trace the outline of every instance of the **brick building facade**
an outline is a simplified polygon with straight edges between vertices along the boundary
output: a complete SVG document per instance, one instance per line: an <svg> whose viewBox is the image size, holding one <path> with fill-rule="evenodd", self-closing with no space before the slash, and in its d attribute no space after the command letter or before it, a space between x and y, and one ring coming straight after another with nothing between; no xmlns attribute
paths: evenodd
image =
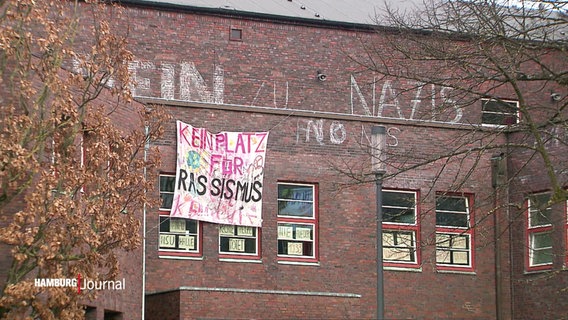
<svg viewBox="0 0 568 320"><path fill-rule="evenodd" d="M434 106L448 103L445 88L431 88L428 94L399 79L375 79L346 56L362 54L360 38L380 43L388 29L377 31L364 26L229 13L223 10L202 11L189 7L132 6L127 7L132 36L131 45L137 59L131 70L140 85L133 90L141 103L167 105L173 117L167 137L157 142L163 158L161 196L169 199L176 168L175 119L210 131L269 132L262 189L262 228L251 230L226 229L208 222L186 224L182 231L172 226L167 204L148 213L146 262L146 319L234 318L373 318L376 314L376 243L375 188L369 175L370 155L367 148L372 126L379 124L387 128L387 145L394 160L386 170L393 173L409 153L415 158L447 152L472 130L468 124L482 124L482 108L446 108L443 114L431 115ZM385 225L385 318L560 318L565 317L566 252L566 205L556 209L554 261L544 265L544 273L529 267L526 207L515 209L497 205L510 197L522 202L532 192L546 191L536 162L519 169L529 156L520 152L504 159L508 171L523 170L503 191L488 174L494 166L503 165L490 151L477 158L464 157L459 161L430 164L385 180L385 212L407 205L412 213L388 216ZM301 219L281 214L284 190L307 191L314 211ZM178 234L173 249L159 238L179 232L195 238L194 246L182 248ZM247 249L227 248L224 241L228 238L246 238ZM303 241L303 249L293 254L282 248L289 242ZM521 138L522 134L496 135L503 143ZM491 126L477 126L480 136L495 129ZM287 227L294 227L290 241L284 240ZM456 176L469 175L457 189ZM502 98L513 98L512 93L503 92ZM437 176L441 166L445 166L444 176ZM409 88L396 101L395 94ZM325 82L318 79L318 74L326 74Z"/></svg>
<svg viewBox="0 0 568 320"><path fill-rule="evenodd" d="M162 161L159 193L163 200L161 207L146 210L145 276L133 270L133 280L142 283L146 299L143 303L115 304L123 319L135 319L143 309L145 319L217 319L230 318L367 319L376 317L377 277L375 185L370 171L371 157L369 146L372 126L386 126L388 161L383 201L384 290L385 318L450 319L560 319L567 317L568 259L567 254L568 228L566 204L552 208L553 224L529 225L527 205L516 208L508 205L548 192L537 161L527 163L531 155L520 151L499 160L499 150L483 153L478 157L459 157L449 162L439 161L404 172L396 171L410 162L457 148L465 138L474 140L497 129L493 126L484 126L482 100L478 109L453 106L444 87L423 88L399 79L379 79L349 59L348 55L363 55L361 39L382 45L389 28L376 30L368 25L286 17L140 1L125 1L126 18L110 22L130 29L130 48L136 58L129 68L138 85L132 89L137 101L149 106L164 105L173 117L164 138L151 144L159 147ZM169 217L176 173L176 119L211 132L269 132L262 181L262 228L230 226ZM532 238L551 233L553 260L532 261L527 248ZM521 133L491 135L503 144L525 139ZM517 176L504 187L495 175L500 167ZM140 256L127 261L130 270L140 267ZM90 308L92 318L103 318L102 312ZM550 94L535 91L535 101ZM504 92L501 98L514 100L512 92ZM560 156L566 149L561 145L554 145ZM444 104L444 113L433 111Z"/></svg>

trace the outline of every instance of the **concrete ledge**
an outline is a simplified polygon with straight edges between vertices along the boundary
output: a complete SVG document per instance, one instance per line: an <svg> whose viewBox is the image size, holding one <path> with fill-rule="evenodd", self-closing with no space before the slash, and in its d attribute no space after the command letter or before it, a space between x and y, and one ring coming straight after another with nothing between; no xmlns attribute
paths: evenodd
<svg viewBox="0 0 568 320"><path fill-rule="evenodd" d="M299 291L277 290L255 289L228 288L210 287L189 287L183 286L178 288L169 290L149 292L145 295L154 295L167 293L179 291L194 291L217 292L243 293L248 294L262 294L285 295L293 295L316 296L336 297L351 298L361 298L363 295L352 293L324 292L310 291Z"/></svg>

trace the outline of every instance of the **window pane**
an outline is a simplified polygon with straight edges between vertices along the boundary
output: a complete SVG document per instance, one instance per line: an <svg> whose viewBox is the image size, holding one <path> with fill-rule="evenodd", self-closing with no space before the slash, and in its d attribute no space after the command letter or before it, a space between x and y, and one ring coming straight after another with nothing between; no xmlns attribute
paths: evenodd
<svg viewBox="0 0 568 320"><path fill-rule="evenodd" d="M198 222L194 220L188 219L175 218L171 219L170 217L160 216L159 235L159 249L167 251L185 251L183 252L191 251L196 252L198 249L197 245L198 241Z"/></svg>
<svg viewBox="0 0 568 320"><path fill-rule="evenodd" d="M446 251L438 250L436 252L436 262L439 263L444 264L448 264L451 262L450 251Z"/></svg>
<svg viewBox="0 0 568 320"><path fill-rule="evenodd" d="M467 252L459 251L455 251L457 252L453 252L452 261L452 263L462 265L467 265L469 262L469 253Z"/></svg>
<svg viewBox="0 0 568 320"><path fill-rule="evenodd" d="M314 212L313 201L314 197L313 193L314 189L312 186L308 186L285 184L278 184L278 215L282 216L303 217L314 218Z"/></svg>
<svg viewBox="0 0 568 320"><path fill-rule="evenodd" d="M313 242L292 241L284 240L278 240L278 255L300 256L307 257L314 257L313 246Z"/></svg>
<svg viewBox="0 0 568 320"><path fill-rule="evenodd" d="M454 234L436 233L436 262L440 264L459 265L470 265L470 254L469 250L470 246L470 237L467 235Z"/></svg>
<svg viewBox="0 0 568 320"><path fill-rule="evenodd" d="M468 241L469 237L465 236L456 236L452 237L452 246L453 248L462 249L467 249L469 245Z"/></svg>
<svg viewBox="0 0 568 320"><path fill-rule="evenodd" d="M451 236L448 234L441 234L437 233L436 236L436 246L439 247L450 247L451 245Z"/></svg>
<svg viewBox="0 0 568 320"><path fill-rule="evenodd" d="M236 254L257 255L257 228L255 227L242 226L224 225L219 225L219 234L220 238L219 243L219 252L222 254Z"/></svg>
<svg viewBox="0 0 568 320"><path fill-rule="evenodd" d="M501 125L508 124L507 121L514 121L512 120L508 120L507 115L494 113L483 113L482 116L482 123L485 124L490 124Z"/></svg>
<svg viewBox="0 0 568 320"><path fill-rule="evenodd" d="M278 225L278 254L283 255L296 256L313 257L314 225L308 224L280 223Z"/></svg>
<svg viewBox="0 0 568 320"><path fill-rule="evenodd" d="M160 187L160 192L174 192L175 186L175 176L172 176L160 175L160 179L159 183Z"/></svg>
<svg viewBox="0 0 568 320"><path fill-rule="evenodd" d="M313 235L313 231L314 225L303 224L283 223L278 223L278 239L289 239L306 241L310 241L314 239Z"/></svg>
<svg viewBox="0 0 568 320"><path fill-rule="evenodd" d="M436 210L448 211L461 212L467 212L467 201L466 203L467 198L463 197L447 197L441 196L436 198Z"/></svg>
<svg viewBox="0 0 568 320"><path fill-rule="evenodd" d="M548 233L533 233L532 236L532 248L534 249L547 248L551 248L552 246L552 239L551 234L547 232Z"/></svg>
<svg viewBox="0 0 568 320"><path fill-rule="evenodd" d="M383 248L383 260L388 261L412 262L414 262L414 255L410 248Z"/></svg>
<svg viewBox="0 0 568 320"><path fill-rule="evenodd" d="M415 208L415 193L390 191L383 191L383 222L397 223L414 224L416 223Z"/></svg>
<svg viewBox="0 0 568 320"><path fill-rule="evenodd" d="M415 206L415 197L414 193L401 192L389 191L383 191L383 205L388 206L394 206L410 208Z"/></svg>
<svg viewBox="0 0 568 320"><path fill-rule="evenodd" d="M220 237L220 253L237 253L256 254L256 238L248 238L226 237Z"/></svg>
<svg viewBox="0 0 568 320"><path fill-rule="evenodd" d="M298 200L309 201L313 201L313 186L305 186L285 184L278 184L278 199Z"/></svg>
<svg viewBox="0 0 568 320"><path fill-rule="evenodd" d="M517 113L518 107L516 102L508 102L492 100L482 100L482 124L509 125L518 123L518 115Z"/></svg>
<svg viewBox="0 0 568 320"><path fill-rule="evenodd" d="M446 197L442 196L436 199L436 226L461 227L465 228L469 227L468 219L469 220L467 197Z"/></svg>
<svg viewBox="0 0 568 320"><path fill-rule="evenodd" d="M189 219L175 218L172 220L179 221L183 221L185 225L184 228L186 229L183 231L180 232L182 233L187 233L185 232L193 233L197 233L198 226L198 222L195 220ZM175 232L173 231L170 223L171 221L170 217L162 216L160 216L160 224L159 231L162 232ZM173 229L175 230L176 228L175 226ZM180 229L179 225L177 228Z"/></svg>
<svg viewBox="0 0 568 320"><path fill-rule="evenodd" d="M467 251L455 251L451 250L437 249L436 252L436 262L440 264L459 265L469 265L470 261L469 252Z"/></svg>
<svg viewBox="0 0 568 320"><path fill-rule="evenodd" d="M515 114L517 111L517 104L514 102L507 102L495 100L484 100L483 103L482 107L483 111L486 111L504 113Z"/></svg>
<svg viewBox="0 0 568 320"><path fill-rule="evenodd" d="M415 260L415 247L414 232L400 231L396 231L384 230L383 233L383 259L391 261L414 262Z"/></svg>
<svg viewBox="0 0 568 320"><path fill-rule="evenodd" d="M160 208L163 209L170 209L172 208L173 200L173 194L162 193L161 195L160 193L160 197L162 201Z"/></svg>
<svg viewBox="0 0 568 320"><path fill-rule="evenodd" d="M530 264L532 265L553 264L553 255L552 248L553 244L551 232L544 232L542 233L532 233L530 239Z"/></svg>
<svg viewBox="0 0 568 320"><path fill-rule="evenodd" d="M438 212L436 215L436 224L437 226L460 227L464 227L464 228L468 227L468 215L466 214L447 213L443 212Z"/></svg>
<svg viewBox="0 0 568 320"><path fill-rule="evenodd" d="M168 232L169 230L169 221L170 221L169 217L160 217L160 227L159 231L162 232Z"/></svg>
<svg viewBox="0 0 568 320"><path fill-rule="evenodd" d="M399 223L414 224L416 223L415 218L415 214L413 209L403 209L383 207L383 221L386 222Z"/></svg>
<svg viewBox="0 0 568 320"><path fill-rule="evenodd" d="M529 198L529 214L530 218L529 222L531 227L547 225L551 224L550 220L552 211L551 207L547 207L548 203L550 199L550 194L546 193L545 194L531 195Z"/></svg>
<svg viewBox="0 0 568 320"><path fill-rule="evenodd" d="M548 249L535 250L531 252L531 265L551 264L553 263L553 259L552 248Z"/></svg>
<svg viewBox="0 0 568 320"><path fill-rule="evenodd" d="M160 175L159 180L160 197L161 201L160 209L171 209L173 201L173 195L175 183L175 176L165 175Z"/></svg>
<svg viewBox="0 0 568 320"><path fill-rule="evenodd" d="M231 28L230 31L230 36L229 34L230 40L242 40L242 30L240 29L235 29Z"/></svg>
<svg viewBox="0 0 568 320"><path fill-rule="evenodd" d="M383 245L386 247L414 247L414 232L383 230Z"/></svg>
<svg viewBox="0 0 568 320"><path fill-rule="evenodd" d="M313 203L309 202L287 201L279 201L278 204L279 208L278 209L278 215L285 216L314 217Z"/></svg>
<svg viewBox="0 0 568 320"><path fill-rule="evenodd" d="M302 259L314 259L316 250L317 224L315 212L316 208L315 199L315 185L307 185L284 183L278 183L278 210L277 214L278 218L278 248L277 254L282 260L299 258ZM307 222L298 222L299 217Z"/></svg>
<svg viewBox="0 0 568 320"><path fill-rule="evenodd" d="M301 217L314 218L314 190L312 186L306 186L286 184L278 184L278 215L283 216Z"/></svg>

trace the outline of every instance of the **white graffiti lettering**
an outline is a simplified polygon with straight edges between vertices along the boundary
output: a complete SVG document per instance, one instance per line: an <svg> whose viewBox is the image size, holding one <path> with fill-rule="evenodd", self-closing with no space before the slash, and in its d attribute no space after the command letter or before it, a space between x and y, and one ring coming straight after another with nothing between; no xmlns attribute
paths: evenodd
<svg viewBox="0 0 568 320"><path fill-rule="evenodd" d="M318 119L316 120L298 120L296 127L296 144L303 143L310 143L312 137L319 145L325 145L324 127L328 127L323 119ZM342 144L347 140L348 134L346 127L339 121L333 120L329 125L329 143L338 145ZM387 145L391 147L396 147L400 143L396 135L402 131L396 127L388 127L386 132L387 134ZM370 135L365 128L365 125L361 125L361 144L370 144Z"/></svg>
<svg viewBox="0 0 568 320"><path fill-rule="evenodd" d="M389 118L406 120L435 121L450 123L459 123L463 117L463 112L453 97L453 89L449 87L438 87L432 84L427 87L425 83L409 81L405 82L395 82L395 80L384 80L376 89L377 83L376 78L369 82L365 87L361 87L354 76L350 74L350 111L345 110L345 114L349 113L381 118ZM219 104L227 103L224 95L225 87L224 71L222 66L214 65L212 78L207 82L197 68L194 62L184 61L179 63L161 62L157 63L141 60L130 62L129 69L134 83L131 87L133 96L140 97L159 97L170 100L194 101ZM268 101L266 95L271 95L272 108L289 108L290 94L290 84L287 80L277 89L277 81L270 79L261 81L251 94L250 106L257 106ZM320 144L323 140L323 132L319 122L313 122L301 128L305 133L305 138L309 140L311 135ZM330 127L330 143L341 144L346 138L345 128L334 122ZM73 61L73 71L80 72L81 67L77 61ZM113 85L112 78L109 84Z"/></svg>
<svg viewBox="0 0 568 320"><path fill-rule="evenodd" d="M336 144L342 144L345 140L347 136L347 134L344 126L338 121L333 121L331 125L330 126L330 139L331 143ZM339 136L338 134L339 131Z"/></svg>
<svg viewBox="0 0 568 320"><path fill-rule="evenodd" d="M307 144L310 140L310 133L313 132L315 136L317 142L321 145L323 145L323 118L315 121L311 120L306 121L299 120L297 124L296 143L300 142L299 141L301 132L305 132L305 141ZM304 126L301 125L301 122L305 122Z"/></svg>
<svg viewBox="0 0 568 320"><path fill-rule="evenodd" d="M214 69L212 88L210 90L205 81L193 62L183 62L179 64L162 62L158 69L154 63L145 61L135 61L129 64L129 70L134 83L131 89L133 96L146 97L150 97L155 96L159 88L160 97L166 99L177 99L187 101L196 101L220 104L224 103L224 69L217 64ZM152 83L151 77L156 70L160 71L160 80L159 87L155 84Z"/></svg>

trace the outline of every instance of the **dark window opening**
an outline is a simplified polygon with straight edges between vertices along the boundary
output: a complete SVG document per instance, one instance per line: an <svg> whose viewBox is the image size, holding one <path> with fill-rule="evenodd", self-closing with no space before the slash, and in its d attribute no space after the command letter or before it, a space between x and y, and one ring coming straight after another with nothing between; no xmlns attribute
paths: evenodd
<svg viewBox="0 0 568 320"><path fill-rule="evenodd" d="M229 39L232 41L242 41L243 37L243 33L242 29L232 28L231 27L230 32Z"/></svg>
<svg viewBox="0 0 568 320"><path fill-rule="evenodd" d="M515 124L519 122L518 109L518 103L513 101L492 100L482 99L482 124L497 125L511 125Z"/></svg>

